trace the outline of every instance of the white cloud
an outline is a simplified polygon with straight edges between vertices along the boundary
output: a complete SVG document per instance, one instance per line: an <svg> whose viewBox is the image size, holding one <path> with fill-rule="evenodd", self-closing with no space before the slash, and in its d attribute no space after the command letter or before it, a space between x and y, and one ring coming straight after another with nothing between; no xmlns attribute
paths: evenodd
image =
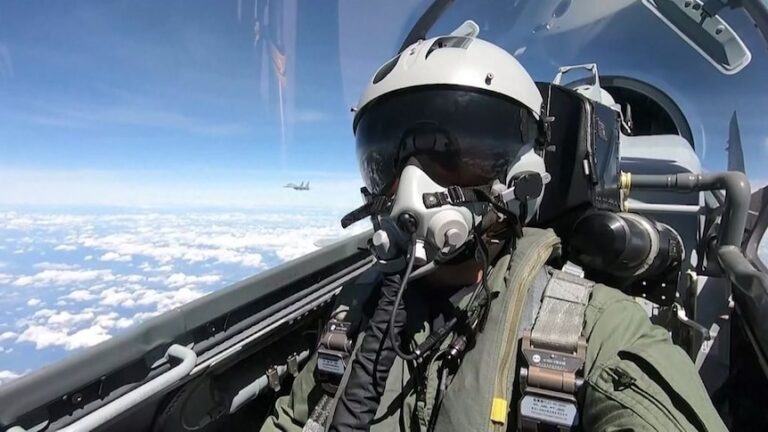
<svg viewBox="0 0 768 432"><path fill-rule="evenodd" d="M47 309L42 309L35 312L32 316L34 318L47 318L55 314L56 314L57 311L50 309L45 308Z"/></svg>
<svg viewBox="0 0 768 432"><path fill-rule="evenodd" d="M12 283L16 286L33 286L56 285L64 285L80 283L98 280L113 280L114 278L110 270L45 270L34 275L28 276L21 276Z"/></svg>
<svg viewBox="0 0 768 432"><path fill-rule="evenodd" d="M145 320L149 319L160 314L162 312L158 311L153 311L155 312L141 312L134 315L132 319L137 322L141 322Z"/></svg>
<svg viewBox="0 0 768 432"><path fill-rule="evenodd" d="M128 262L132 260L132 257L129 255L121 255L117 253L113 252L107 252L99 258L99 260L104 261L124 262Z"/></svg>
<svg viewBox="0 0 768 432"><path fill-rule="evenodd" d="M91 320L94 318L94 312L89 312L77 313L73 314L66 311L62 311L53 315L48 318L47 323L52 325L56 325L67 328L79 322Z"/></svg>
<svg viewBox="0 0 768 432"><path fill-rule="evenodd" d="M87 301L97 297L88 290L75 290L66 295L61 298L76 301Z"/></svg>
<svg viewBox="0 0 768 432"><path fill-rule="evenodd" d="M77 249L77 246L64 244L65 245L59 245L54 248L55 251L73 251Z"/></svg>
<svg viewBox="0 0 768 432"><path fill-rule="evenodd" d="M36 349L43 349L51 346L62 345L67 337L68 336L66 332L52 329L45 326L35 325L31 325L25 329L23 333L18 337L17 342L29 342L35 344Z"/></svg>
<svg viewBox="0 0 768 432"><path fill-rule="evenodd" d="M185 287L176 290L163 292L150 289L144 289L133 292L136 297L135 303L139 305L154 305L159 313L176 308L205 295L202 292Z"/></svg>
<svg viewBox="0 0 768 432"><path fill-rule="evenodd" d="M142 275L132 274L130 275L119 275L115 278L119 281L122 282L134 283L143 282L147 280L147 277Z"/></svg>
<svg viewBox="0 0 768 432"><path fill-rule="evenodd" d="M126 318L122 317L124 318L120 318L115 322L115 326L118 328L126 328L131 326L135 323L133 319Z"/></svg>
<svg viewBox="0 0 768 432"><path fill-rule="evenodd" d="M41 304L43 302L39 299L35 298L30 298L26 303L27 306L33 307Z"/></svg>
<svg viewBox="0 0 768 432"><path fill-rule="evenodd" d="M33 265L33 267L40 269L47 270L71 270L78 269L80 265L74 264L55 263L47 262L41 262Z"/></svg>
<svg viewBox="0 0 768 432"><path fill-rule="evenodd" d="M86 247L111 251L103 255L100 259L117 261L123 256L140 255L151 257L165 266L169 265L172 261L177 259L192 263L197 263L210 260L221 263L237 264L249 267L260 267L262 263L262 257L259 253L239 251L222 247L218 248L204 247L197 247L194 243L181 245L177 243L171 244L167 241L159 242L155 235L137 235L123 233L107 235L101 237L85 236L80 239L81 244ZM180 237L180 241L189 235L182 228L173 230L168 237Z"/></svg>
<svg viewBox="0 0 768 432"><path fill-rule="evenodd" d="M0 342L7 340L9 340L17 337L19 335L18 334L11 331L7 331L0 334Z"/></svg>
<svg viewBox="0 0 768 432"><path fill-rule="evenodd" d="M78 348L89 347L95 345L108 339L111 337L106 329L98 325L94 325L86 329L81 330L71 335L67 336L63 345L66 350L73 350Z"/></svg>
<svg viewBox="0 0 768 432"><path fill-rule="evenodd" d="M191 275L187 275L183 273L174 273L165 280L169 287L176 287L199 284L213 284L219 282L221 279L221 275L216 274L199 276Z"/></svg>
<svg viewBox="0 0 768 432"><path fill-rule="evenodd" d="M112 306L116 306L121 305L125 307L133 307L135 304L132 293L114 288L109 288L101 292L100 297L101 299L99 303L103 305Z"/></svg>
<svg viewBox="0 0 768 432"><path fill-rule="evenodd" d="M19 373L18 373L8 370L0 370L0 385L6 384L13 380L14 380L24 375Z"/></svg>
<svg viewBox="0 0 768 432"><path fill-rule="evenodd" d="M97 316L93 321L94 324L103 328L111 328L115 327L118 319L120 319L119 315L114 312L110 312L110 313L102 315Z"/></svg>
<svg viewBox="0 0 768 432"><path fill-rule="evenodd" d="M53 323L49 326L43 325L31 325L24 330L19 336L16 341L33 343L36 349L42 349L55 346L60 346L67 350L72 350L84 347L92 346L110 338L109 334L105 328L97 324L92 325L89 327L74 331L56 326L63 323ZM108 323L108 318L100 320L103 323ZM67 323L73 322L70 318ZM89 316L93 317L92 312Z"/></svg>
<svg viewBox="0 0 768 432"><path fill-rule="evenodd" d="M1 273L0 274L0 284L5 284L9 283L15 279L15 276L11 274Z"/></svg>

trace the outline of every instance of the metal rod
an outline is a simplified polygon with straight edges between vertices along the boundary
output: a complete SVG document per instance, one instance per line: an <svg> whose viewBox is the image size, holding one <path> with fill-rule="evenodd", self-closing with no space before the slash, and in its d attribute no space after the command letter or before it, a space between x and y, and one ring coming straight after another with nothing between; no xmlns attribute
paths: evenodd
<svg viewBox="0 0 768 432"><path fill-rule="evenodd" d="M750 198L750 185L745 175L740 172L731 171L718 173L704 174L641 175L631 175L630 187L640 189L666 189L682 191L726 190L725 202L725 212L723 213L719 236L719 246L732 245L740 248L745 227Z"/></svg>
<svg viewBox="0 0 768 432"><path fill-rule="evenodd" d="M263 392L268 386L268 379L267 375L263 375L251 383L244 387L233 397L229 411L230 414L234 413L249 401L253 399ZM308 359L310 353L307 349L296 356L300 365ZM278 375L282 378L285 374L288 366L284 365L277 366Z"/></svg>
<svg viewBox="0 0 768 432"><path fill-rule="evenodd" d="M190 348L175 344L169 347L166 353L166 359L173 357L182 360L180 364L159 376L135 389L58 431L62 432L70 432L91 431L150 397L157 394L187 376L192 370L197 360L197 356Z"/></svg>
<svg viewBox="0 0 768 432"><path fill-rule="evenodd" d="M654 213L666 213L699 214L703 213L702 207L697 205L660 204L646 203L633 199L629 199L625 205L625 210L637 212L637 211Z"/></svg>

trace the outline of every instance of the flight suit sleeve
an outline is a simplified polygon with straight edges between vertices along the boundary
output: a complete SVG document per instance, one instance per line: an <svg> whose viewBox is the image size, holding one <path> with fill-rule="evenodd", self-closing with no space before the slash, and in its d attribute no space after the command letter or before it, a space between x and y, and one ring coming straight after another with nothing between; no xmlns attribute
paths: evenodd
<svg viewBox="0 0 768 432"><path fill-rule="evenodd" d="M315 371L317 363L317 354L314 353L303 369L295 379L289 394L278 398L275 404L274 411L267 419L259 431L266 432L278 431L283 432L293 431L300 432L306 423L312 411L324 394L322 387L315 379ZM373 267L364 272L352 282L344 286L338 295L333 310L337 311L341 307L346 310L345 320L354 323L356 328L362 327L364 320L364 304L378 286L381 274ZM358 334L357 344L362 340L362 334Z"/></svg>
<svg viewBox="0 0 768 432"><path fill-rule="evenodd" d="M585 385L582 406L582 425L586 431L726 431L725 426L711 402L694 365L684 351L673 344L666 330L651 323L642 307L631 298L614 289L596 284L585 315L585 334L588 346L585 368Z"/></svg>
<svg viewBox="0 0 768 432"><path fill-rule="evenodd" d="M313 355L295 379L288 395L278 398L275 404L274 411L266 420L259 431L264 432L300 432L309 418L311 411L322 396L322 390L315 380L314 375L317 360L317 356Z"/></svg>

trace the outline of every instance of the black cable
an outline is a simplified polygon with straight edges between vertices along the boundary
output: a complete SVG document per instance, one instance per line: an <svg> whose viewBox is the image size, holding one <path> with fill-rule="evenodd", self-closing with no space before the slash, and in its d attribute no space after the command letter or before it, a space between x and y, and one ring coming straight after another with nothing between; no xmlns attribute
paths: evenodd
<svg viewBox="0 0 768 432"><path fill-rule="evenodd" d="M492 298L492 294L489 285L488 286L487 274L489 271L489 267L488 260L489 262L488 253L483 244L480 248L482 260L483 269L481 282L484 290L485 296L485 302L482 306L480 314L479 326L480 332L484 327L485 323L490 307L490 303Z"/></svg>
<svg viewBox="0 0 768 432"><path fill-rule="evenodd" d="M398 310L402 301L402 297L407 286L410 275L412 271L415 260L416 253L415 252L416 242L414 241L411 245L409 252L410 254L405 272L402 278L401 282L395 301L389 323L389 338L397 355L404 360L409 361L416 359L418 356L417 352L410 354L403 353L400 347L394 329Z"/></svg>
<svg viewBox="0 0 768 432"><path fill-rule="evenodd" d="M481 282L484 293L486 297L485 302L490 304L491 296L491 291L487 281L487 274L489 270L489 265L488 263L489 259L488 255L489 255L487 248L485 244L482 240L480 232L476 225L475 226L474 235L477 246L481 256L482 271L481 278Z"/></svg>

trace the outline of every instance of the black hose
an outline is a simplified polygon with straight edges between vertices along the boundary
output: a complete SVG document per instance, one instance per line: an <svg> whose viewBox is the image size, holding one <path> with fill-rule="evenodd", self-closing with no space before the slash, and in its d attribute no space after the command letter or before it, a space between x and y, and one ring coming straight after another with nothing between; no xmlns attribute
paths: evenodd
<svg viewBox="0 0 768 432"><path fill-rule="evenodd" d="M385 388L387 379L396 357L391 338L386 337L390 326L397 334L405 327L406 317L405 308L395 298L402 294L403 289L413 265L415 253L411 252L411 257L405 276L389 275L384 278L381 288L381 295L376 309L368 323L361 345L351 367L349 378L337 405L329 431L335 432L358 431L367 431L375 415Z"/></svg>
<svg viewBox="0 0 768 432"><path fill-rule="evenodd" d="M389 341L397 356L406 361L414 360L418 356L417 352L411 354L407 354L402 351L399 346L399 342L397 339L397 335L401 332L402 327L396 329L396 321L399 320L398 314L401 309L403 310L403 316L405 313L402 304L402 297L406 288L415 260L415 245L411 249L411 253L405 273L397 292L393 308L391 310L388 329L389 335Z"/></svg>
<svg viewBox="0 0 768 432"><path fill-rule="evenodd" d="M394 312L390 317L389 336L390 342L396 354L405 361L420 361L422 356L429 352L451 333L459 322L459 317L454 317L449 320L441 327L430 333L424 341L411 353L406 353L401 350L399 340L396 338L399 333L394 324L396 317ZM403 295L407 286L407 282L411 273L414 260L414 255L412 255L409 261L403 281L397 294L393 311L399 310ZM484 287L480 286L474 291L468 304L468 308L473 304L479 290Z"/></svg>

